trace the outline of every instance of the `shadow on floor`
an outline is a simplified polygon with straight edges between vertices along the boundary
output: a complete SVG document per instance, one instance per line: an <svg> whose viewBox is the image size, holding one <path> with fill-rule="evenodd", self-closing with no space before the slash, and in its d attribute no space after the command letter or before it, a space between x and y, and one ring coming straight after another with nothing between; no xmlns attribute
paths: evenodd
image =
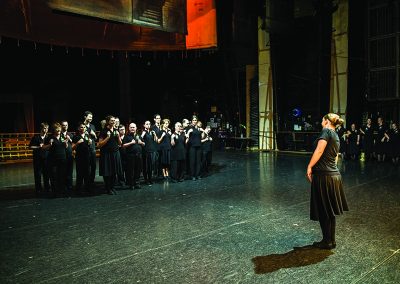
<svg viewBox="0 0 400 284"><path fill-rule="evenodd" d="M318 263L323 261L333 254L333 252L329 250L324 250L316 248L310 245L302 247L294 247L293 250L283 254L273 254L265 256L257 256L252 259L252 261L254 264L254 270L256 274L264 274L273 272L283 268L289 268L306 266Z"/></svg>

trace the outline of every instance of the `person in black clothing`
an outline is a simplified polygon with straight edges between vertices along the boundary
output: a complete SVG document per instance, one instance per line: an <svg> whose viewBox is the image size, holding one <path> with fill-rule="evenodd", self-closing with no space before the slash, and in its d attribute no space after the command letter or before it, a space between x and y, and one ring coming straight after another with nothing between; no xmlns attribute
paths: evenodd
<svg viewBox="0 0 400 284"><path fill-rule="evenodd" d="M378 124L376 129L375 138L375 154L376 152L378 162L384 162L385 160L386 154L388 149L387 148L387 129L385 125L384 126L383 118L379 117L378 116L377 122L378 120Z"/></svg>
<svg viewBox="0 0 400 284"><path fill-rule="evenodd" d="M125 176L127 163L126 148L121 146L122 147L119 147L120 154L122 167L122 174L116 177L117 179L116 185L117 185L124 188L126 180ZM124 125L118 125L118 129L117 127L121 140L122 141L123 141L125 137L126 130Z"/></svg>
<svg viewBox="0 0 400 284"><path fill-rule="evenodd" d="M68 146L68 140L64 139L61 135L61 125L58 123L54 123L52 135L46 138L44 148L49 149L48 159L49 171L50 175L52 192L54 197L61 193L66 193L66 164L67 160L66 153L66 149Z"/></svg>
<svg viewBox="0 0 400 284"><path fill-rule="evenodd" d="M107 123L105 129L100 133L99 138L98 146L100 149L99 174L103 176L105 187L106 193L110 194L117 194L114 188L115 183L117 175L121 175L122 169L119 147L122 143L118 130L114 128L115 120L113 116L110 115L105 118Z"/></svg>
<svg viewBox="0 0 400 284"><path fill-rule="evenodd" d="M62 128L61 135L64 140L66 140L68 145L66 149L66 183L67 189L70 193L72 191L73 171L73 163L72 144L73 134L68 132L68 122L64 120L65 121L61 121L61 126Z"/></svg>
<svg viewBox="0 0 400 284"><path fill-rule="evenodd" d="M198 126L198 121L197 116L194 115L192 118L192 122L191 126L186 135L187 139L186 143L189 145L189 159L191 179L193 180L200 179L201 157L202 154L201 149L201 130Z"/></svg>
<svg viewBox="0 0 400 284"><path fill-rule="evenodd" d="M396 166L399 164L400 152L400 133L397 122L396 124L394 121L392 124L392 126L388 134L389 139L390 151L393 164Z"/></svg>
<svg viewBox="0 0 400 284"><path fill-rule="evenodd" d="M184 175L189 176L190 176L190 171L189 154L189 145L185 143L185 166L183 172L184 170ZM190 128L190 122L188 119L184 118L182 121L182 125L183 133L185 136Z"/></svg>
<svg viewBox="0 0 400 284"><path fill-rule="evenodd" d="M86 127L83 123L79 123L78 127L77 134L73 136L72 148L75 152L76 174L76 192L81 194L83 185L85 191L89 192L91 191L89 178L90 174L90 160L91 144L94 143L90 136L86 131Z"/></svg>
<svg viewBox="0 0 400 284"><path fill-rule="evenodd" d="M171 182L182 182L184 179L184 171L186 160L185 138L186 138L182 128L182 124L179 122L175 122L175 130L171 137Z"/></svg>
<svg viewBox="0 0 400 284"><path fill-rule="evenodd" d="M346 132L347 132L345 128L341 125L339 125L336 129L337 134L339 138L340 144L340 146L339 153L342 159L346 158L345 157L346 149Z"/></svg>
<svg viewBox="0 0 400 284"><path fill-rule="evenodd" d="M335 127L342 124L343 120L337 114L329 113L323 117L322 122L323 129L316 141L316 148L307 167L306 177L311 182L310 220L319 221L323 236L322 242L314 242L313 246L323 249L332 249L336 247L335 233L336 229L336 215L343 214L343 211L348 211L348 207L343 187L341 175L337 167L337 159L340 146L339 137L335 131Z"/></svg>
<svg viewBox="0 0 400 284"><path fill-rule="evenodd" d="M32 137L29 146L33 151L33 164L34 172L35 190L37 194L43 191L42 184L42 177L43 175L44 190L48 192L50 188L50 178L49 178L47 162L48 156L48 150L43 148L46 137L47 139L49 125L45 122L40 124L40 133Z"/></svg>
<svg viewBox="0 0 400 284"><path fill-rule="evenodd" d="M156 147L156 151L157 155L155 156L156 162L155 160L156 166L156 167L154 170L157 177L160 178L162 177L162 172L163 174L161 161L162 149L161 151L160 146L157 142L155 146ZM155 114L153 118L154 122L154 123L151 127L151 131L154 131L158 140L161 136L161 117L159 114Z"/></svg>
<svg viewBox="0 0 400 284"><path fill-rule="evenodd" d="M96 159L96 145L95 141L97 140L96 130L95 126L91 123L93 119L93 115L91 111L86 111L84 114L84 122L83 122L86 128L86 130L91 139L94 143L91 144L91 149L89 158L90 160L90 186L93 188L96 175Z"/></svg>
<svg viewBox="0 0 400 284"><path fill-rule="evenodd" d="M161 154L159 158L161 165L164 179L167 180L169 179L169 170L171 162L170 156L171 146L171 132L169 128L170 120L168 119L164 119L162 120L160 136L157 140L157 142L159 145L159 151Z"/></svg>
<svg viewBox="0 0 400 284"><path fill-rule="evenodd" d="M149 185L153 184L153 172L157 172L157 136L154 131L150 129L151 125L149 120L144 123L144 129L141 135L141 139L144 143L143 152L143 174L145 183Z"/></svg>
<svg viewBox="0 0 400 284"><path fill-rule="evenodd" d="M137 127L135 123L130 123L128 128L129 134L125 135L122 141L122 146L125 150L126 158L126 170L125 172L126 182L130 189L137 189L141 188L139 180L142 169L142 146L145 144L141 140L139 136L136 132L137 131Z"/></svg>
<svg viewBox="0 0 400 284"><path fill-rule="evenodd" d="M347 137L346 142L347 140L347 145L346 156L351 159L354 160L358 157L359 153L360 136L355 124L353 123L351 126L350 130L348 130L346 134Z"/></svg>
<svg viewBox="0 0 400 284"><path fill-rule="evenodd" d="M367 124L361 128L360 127L360 132L362 135L362 147L364 152L365 158L366 161L370 160L373 158L374 146L374 136L373 134L374 130L372 125L372 121L369 117L367 120Z"/></svg>
<svg viewBox="0 0 400 284"><path fill-rule="evenodd" d="M212 138L209 134L210 134L211 128L210 126L207 126L202 134L202 141L201 139L202 145L202 164L201 171L203 176L208 174L209 173L209 169L211 165L212 159L212 143L213 139Z"/></svg>

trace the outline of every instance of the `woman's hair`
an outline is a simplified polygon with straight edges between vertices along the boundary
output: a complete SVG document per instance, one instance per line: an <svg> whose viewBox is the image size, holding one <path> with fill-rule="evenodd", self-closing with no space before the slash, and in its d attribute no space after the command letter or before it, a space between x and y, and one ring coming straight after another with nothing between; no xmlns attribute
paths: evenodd
<svg viewBox="0 0 400 284"><path fill-rule="evenodd" d="M49 128L49 126L47 122L42 122L40 125L40 129L43 130L45 128Z"/></svg>
<svg viewBox="0 0 400 284"><path fill-rule="evenodd" d="M57 122L56 122L52 125L53 131L54 131L58 129L61 129L61 124Z"/></svg>
<svg viewBox="0 0 400 284"><path fill-rule="evenodd" d="M344 120L343 119L339 117L340 116L334 113L329 113L325 115L324 118L325 119L329 120L334 127L335 125L335 127L343 124L344 122Z"/></svg>
<svg viewBox="0 0 400 284"><path fill-rule="evenodd" d="M161 123L162 126L163 124L163 126L168 123L169 124L170 124L170 120L168 119L163 119Z"/></svg>

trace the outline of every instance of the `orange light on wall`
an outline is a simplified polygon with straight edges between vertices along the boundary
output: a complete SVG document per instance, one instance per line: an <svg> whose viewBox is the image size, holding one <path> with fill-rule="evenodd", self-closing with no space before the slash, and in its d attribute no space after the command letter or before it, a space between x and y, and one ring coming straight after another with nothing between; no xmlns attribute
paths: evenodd
<svg viewBox="0 0 400 284"><path fill-rule="evenodd" d="M187 0L187 14L188 34L186 37L186 49L193 49L208 48L217 47L217 41L216 18L216 10L214 0Z"/></svg>

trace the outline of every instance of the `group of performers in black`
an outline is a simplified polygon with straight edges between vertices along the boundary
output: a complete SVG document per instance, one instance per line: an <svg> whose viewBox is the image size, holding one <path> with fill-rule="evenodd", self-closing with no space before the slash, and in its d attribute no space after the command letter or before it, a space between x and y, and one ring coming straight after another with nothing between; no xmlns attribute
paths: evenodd
<svg viewBox="0 0 400 284"><path fill-rule="evenodd" d="M181 182L186 179L197 180L208 173L212 157L212 139L209 126L203 127L197 116L193 116L191 122L187 119L175 123L172 130L170 127L170 119L161 119L161 115L155 114L153 126L150 121L146 121L140 133L136 124L132 122L127 126L120 124L118 118L110 115L102 123L102 129L98 134L92 122L93 114L87 110L84 115L84 120L78 124L76 133L68 132L68 121L52 124L52 131L49 136L49 124L41 123L39 134L33 136L30 142L30 146L33 150L33 159L35 186L36 192L52 192L54 196L61 193L72 194L73 182L73 166L75 158L76 172L76 193L89 192L93 191L96 174L96 148L100 151L99 166L99 175L103 177L105 192L109 194L117 194L114 187L118 185L132 189L141 188L141 184L152 185L157 179L174 183ZM144 182L140 182L142 175Z"/></svg>
<svg viewBox="0 0 400 284"><path fill-rule="evenodd" d="M372 121L369 117L366 124L357 130L355 123L351 124L350 130L340 126L335 129L340 139L340 151L342 158L350 159L354 160L358 158L362 150L364 152L365 160L367 161L375 159L379 162L384 162L387 157L390 157L394 165L398 165L400 156L400 136L398 123L392 122L389 127L386 126L382 118L378 117L376 126L372 124Z"/></svg>

